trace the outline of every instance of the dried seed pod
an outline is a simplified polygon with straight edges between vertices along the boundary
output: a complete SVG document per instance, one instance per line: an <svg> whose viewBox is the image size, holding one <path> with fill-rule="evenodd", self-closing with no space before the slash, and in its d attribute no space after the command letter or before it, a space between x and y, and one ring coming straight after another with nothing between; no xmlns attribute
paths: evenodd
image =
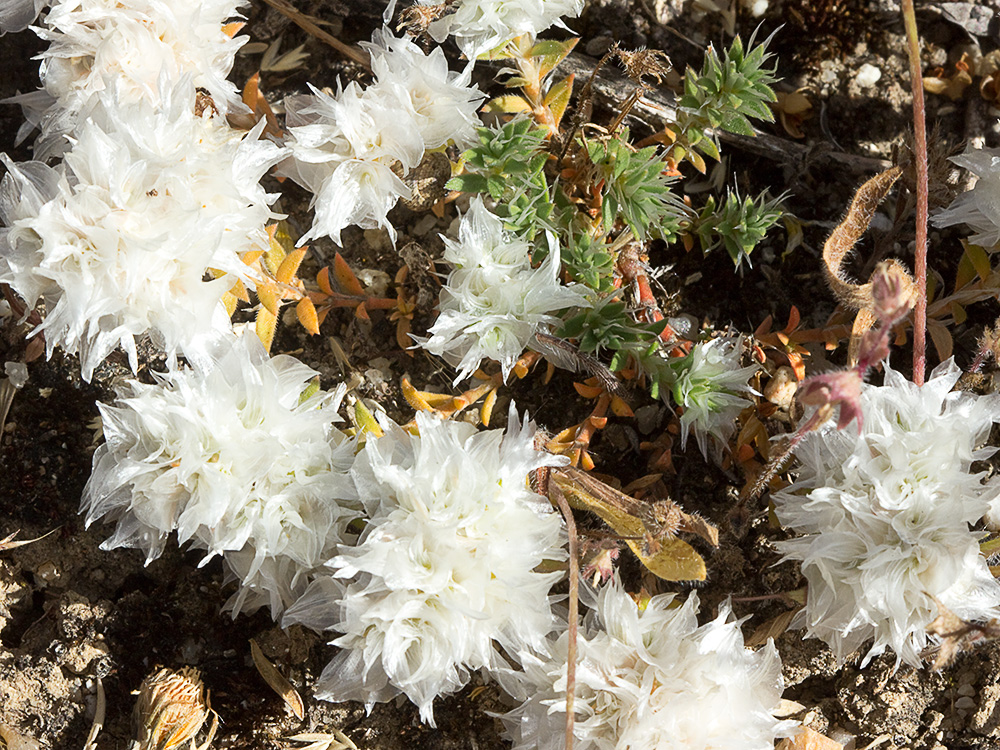
<svg viewBox="0 0 1000 750"><path fill-rule="evenodd" d="M179 670L160 668L144 680L137 692L138 697L133 713L135 737L130 750L170 750L188 743L194 748L194 740L211 713L213 719L207 739L199 748L208 748L217 728L218 716L211 710L208 696L198 670L192 667L184 667Z"/></svg>

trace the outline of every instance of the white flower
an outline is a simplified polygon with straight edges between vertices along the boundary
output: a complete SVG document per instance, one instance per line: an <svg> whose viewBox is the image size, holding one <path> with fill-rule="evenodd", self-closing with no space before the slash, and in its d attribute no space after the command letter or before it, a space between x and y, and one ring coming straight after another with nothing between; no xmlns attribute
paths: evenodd
<svg viewBox="0 0 1000 750"><path fill-rule="evenodd" d="M243 3L224 0L63 0L52 7L37 34L52 44L41 54L40 78L51 105L40 112L35 99L26 98L27 118L43 128L35 158L41 159L64 148L61 135L75 131L77 119L90 103L90 99L114 82L123 108L142 103L159 106L165 78L168 88L186 80L193 93L196 88L207 90L219 112L245 108L234 85L227 80L236 53L248 37L231 38L223 29L223 23L235 16L237 7Z"/></svg>
<svg viewBox="0 0 1000 750"><path fill-rule="evenodd" d="M617 575L600 591L596 611L589 614L577 638L574 746L580 750L773 750L775 738L786 735L794 724L773 717L783 689L779 656L772 642L755 652L745 648L739 621L730 621L730 605L722 603L717 619L699 627L697 622L698 596L692 591L681 607L672 607L673 595L655 596L641 610L623 589ZM562 634L546 658L523 655L523 673L509 673L502 678L506 687L523 705L502 717L517 750L562 750L565 746L567 632Z"/></svg>
<svg viewBox="0 0 1000 750"><path fill-rule="evenodd" d="M584 0L459 0L451 6L454 10L430 24L428 31L436 41L441 42L449 35L454 36L459 47L470 59L496 48L523 34L534 36L555 24L562 26L560 18L564 16L577 16L583 10ZM437 0L420 0L420 4L433 5Z"/></svg>
<svg viewBox="0 0 1000 750"><path fill-rule="evenodd" d="M981 535L969 529L984 516L1000 490L1000 481L969 472L973 461L987 457L993 450L976 450L1000 416L1000 400L951 390L961 373L952 360L938 367L920 388L887 369L884 386L864 386L861 398L864 420L860 434L852 428L837 430L831 426L806 436L797 452L801 467L797 482L773 496L779 521L801 536L778 545L787 560L798 560L809 583L807 605L802 618L809 634L826 641L840 660L874 638L863 663L891 648L899 661L919 667L920 653L928 643L926 628L937 615L936 599L961 618L972 621L1000 616L1000 590L977 546Z"/></svg>
<svg viewBox="0 0 1000 750"><path fill-rule="evenodd" d="M241 255L269 247L264 224L275 216L268 207L276 196L266 194L258 181L284 154L278 146L258 139L262 124L248 134L226 127L221 119L193 114L194 91L183 84L163 96L163 105L116 106L113 89L102 95L102 104L90 110L66 158L63 172L52 171L35 161L22 166L6 162L9 171L0 190L0 218L9 227L0 234L0 280L11 285L32 308L41 296L47 304L43 325L49 355L56 345L80 355L84 379L89 381L95 368L119 343L128 352L133 371L137 366L134 338L150 331L171 357L179 350L194 355L203 338L230 327L220 299L238 277L250 282ZM16 202L17 194L31 191L30 209ZM204 281L207 270L232 275ZM30 185L41 180L44 195Z"/></svg>
<svg viewBox="0 0 1000 750"><path fill-rule="evenodd" d="M685 409L680 420L681 450L685 447L689 433L693 432L703 455L708 456L710 437L714 452L719 453L735 430L735 419L750 402L739 393L754 393L748 384L748 378L757 370L755 366L739 367L742 346L738 340L718 338L694 346L688 356L675 365L676 378L672 390L674 402Z"/></svg>
<svg viewBox="0 0 1000 750"><path fill-rule="evenodd" d="M453 142L462 146L473 137L477 108L483 97L476 87L470 87L471 68L458 75L450 72L441 49L427 55L407 39L396 39L387 31L375 32L374 43L368 45L377 82L363 90L353 81L334 96L313 88L313 94L286 98L285 102L288 130L287 143L291 157L280 170L314 194L312 205L316 212L313 225L302 241L328 235L339 244L342 229L353 224L365 228L385 228L395 242L397 232L386 216L400 198L410 198L410 191L401 178L421 162L426 149L436 149Z"/></svg>
<svg viewBox="0 0 1000 750"><path fill-rule="evenodd" d="M974 149L970 147L965 153L950 160L978 176L978 180L972 189L958 196L948 208L936 213L934 220L935 226L950 226L962 223L968 224L976 233L969 238L971 242L990 248L1000 244L1000 149Z"/></svg>
<svg viewBox="0 0 1000 750"><path fill-rule="evenodd" d="M470 64L461 74L452 73L441 48L437 47L429 54L425 54L416 44L405 38L394 38L386 29L373 35L374 44L365 44L371 54L372 66L379 90L396 90L395 99L412 107L416 124L423 138L424 148L430 150L452 143L462 146L466 145L475 137L475 127L481 125L476 112L484 97L476 86L470 86L472 69Z"/></svg>
<svg viewBox="0 0 1000 750"><path fill-rule="evenodd" d="M508 429L479 432L467 423L442 421L421 412L416 415L419 437L391 424L383 437L369 440L351 472L370 520L358 546L343 546L331 563L337 579L351 579L342 595L335 581L318 579L303 598L290 609L284 621L335 628L345 634L332 642L344 650L326 667L317 685L318 696L331 700L385 701L402 692L420 707L421 717L433 726L433 699L458 690L469 681L470 671L499 664L498 646L514 654L539 647L554 623L547 594L561 574L537 572L540 562L565 558L561 519L548 502L526 488L526 477L535 467L561 465L562 459L535 451L533 424L519 424L513 409Z"/></svg>
<svg viewBox="0 0 1000 750"><path fill-rule="evenodd" d="M301 241L328 235L339 244L341 231L352 224L367 228L385 227L395 241L395 229L386 217L400 197L409 197L410 192L392 167L405 172L418 164L423 155L423 141L412 110L390 96L382 96L371 87L364 91L353 81L335 97L313 88L313 94L289 98L285 103L288 116L288 136L286 143L292 158L282 165L281 172L314 193L312 204L316 211L313 226Z"/></svg>
<svg viewBox="0 0 1000 750"><path fill-rule="evenodd" d="M48 4L48 0L0 0L0 34L23 31L34 21L43 7Z"/></svg>
<svg viewBox="0 0 1000 750"><path fill-rule="evenodd" d="M560 320L551 313L572 307L589 306L582 285L563 286L558 279L560 265L558 245L550 234L548 255L539 268L531 269L529 244L504 230L502 220L487 209L480 198L476 196L461 221L458 242L443 236L445 246L444 259L454 267L440 296L440 316L429 330L430 338L416 340L421 347L445 359L459 370L456 383L476 371L484 357L499 361L505 379L528 344L537 332L545 332Z"/></svg>
<svg viewBox="0 0 1000 750"><path fill-rule="evenodd" d="M160 555L171 533L176 530L179 541L222 557L244 586L229 604L236 612L269 603L273 617L304 590L307 577L328 560L344 537L346 525L361 512L348 471L354 457L354 443L334 427L343 388L334 393L318 392L303 399L304 390L316 373L290 356L269 357L255 335L245 335L221 350L213 366L155 374L156 385L127 381L114 406L100 405L105 442L94 455L92 475L85 488L82 503L88 526L98 519L117 522L116 531L101 548L136 547L146 551L147 563Z"/></svg>

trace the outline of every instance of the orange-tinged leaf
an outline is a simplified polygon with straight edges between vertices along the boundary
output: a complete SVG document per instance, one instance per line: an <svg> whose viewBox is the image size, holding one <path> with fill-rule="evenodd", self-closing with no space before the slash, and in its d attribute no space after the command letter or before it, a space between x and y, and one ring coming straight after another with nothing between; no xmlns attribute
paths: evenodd
<svg viewBox="0 0 1000 750"><path fill-rule="evenodd" d="M620 417L634 417L634 413L631 407L621 398L617 396L612 396L610 407L614 415Z"/></svg>
<svg viewBox="0 0 1000 750"><path fill-rule="evenodd" d="M258 299L266 310L276 317L279 310L281 295L280 291L272 284L259 283L256 290L256 294Z"/></svg>
<svg viewBox="0 0 1000 750"><path fill-rule="evenodd" d="M265 251L261 249L248 251L242 255L242 260L246 265L250 266L254 264L263 256Z"/></svg>
<svg viewBox="0 0 1000 750"><path fill-rule="evenodd" d="M578 448L575 452L573 463L581 467L585 471L593 471L595 467L595 463L589 453Z"/></svg>
<svg viewBox="0 0 1000 750"><path fill-rule="evenodd" d="M255 322L255 332L269 353L274 338L277 322L277 317L264 308L259 308Z"/></svg>
<svg viewBox="0 0 1000 750"><path fill-rule="evenodd" d="M230 291L239 300L249 304L250 300L249 292L243 282L238 279Z"/></svg>
<svg viewBox="0 0 1000 750"><path fill-rule="evenodd" d="M551 109L556 128L558 127L569 103L572 91L575 74L571 74L550 89L543 102Z"/></svg>
<svg viewBox="0 0 1000 750"><path fill-rule="evenodd" d="M347 294L360 297L365 295L363 287L350 267L338 251L335 256L333 270L334 278L342 290Z"/></svg>
<svg viewBox="0 0 1000 750"><path fill-rule="evenodd" d="M793 305L790 310L789 315L788 322L784 330L786 333L790 333L798 327L801 319L800 313L797 307Z"/></svg>
<svg viewBox="0 0 1000 750"><path fill-rule="evenodd" d="M222 301L229 317L231 318L235 312L238 300L232 292L226 292L222 297Z"/></svg>
<svg viewBox="0 0 1000 750"><path fill-rule="evenodd" d="M603 391L602 387L586 385L582 383L574 382L573 387L579 395L585 398L591 399L599 397Z"/></svg>
<svg viewBox="0 0 1000 750"><path fill-rule="evenodd" d="M296 306L296 310L297 316L301 324L311 335L319 335L319 324L317 312L314 304L308 297L304 297Z"/></svg>
<svg viewBox="0 0 1000 750"><path fill-rule="evenodd" d="M364 302L363 302L357 306L355 310L355 317L362 320L369 321L370 319L366 306Z"/></svg>
<svg viewBox="0 0 1000 750"><path fill-rule="evenodd" d="M323 293L328 296L332 296L334 292L330 284L329 275L329 267L323 267L318 273L316 278L317 284Z"/></svg>
<svg viewBox="0 0 1000 750"><path fill-rule="evenodd" d="M284 284L291 284L300 265L307 251L308 247L304 246L294 250L284 258L275 273L275 278L280 282Z"/></svg>
<svg viewBox="0 0 1000 750"><path fill-rule="evenodd" d="M397 343L411 358L415 356L413 347L413 343L409 336L411 329L411 320L407 318L401 318L397 321L396 332L396 337Z"/></svg>
<svg viewBox="0 0 1000 750"><path fill-rule="evenodd" d="M401 390L407 403L414 409L422 411L430 411L434 409L425 399L419 390L413 387L408 378L404 376L401 381Z"/></svg>
<svg viewBox="0 0 1000 750"><path fill-rule="evenodd" d="M487 113L498 114L516 114L531 111L531 106L523 97L513 94L507 94L493 98L483 106L482 111Z"/></svg>
<svg viewBox="0 0 1000 750"><path fill-rule="evenodd" d="M232 38L245 27L246 23L241 21L236 21L222 25L222 30L228 37Z"/></svg>
<svg viewBox="0 0 1000 750"><path fill-rule="evenodd" d="M494 387L487 395L482 406L480 414L481 420L484 426L488 427L491 419L493 409L496 402L498 390Z"/></svg>

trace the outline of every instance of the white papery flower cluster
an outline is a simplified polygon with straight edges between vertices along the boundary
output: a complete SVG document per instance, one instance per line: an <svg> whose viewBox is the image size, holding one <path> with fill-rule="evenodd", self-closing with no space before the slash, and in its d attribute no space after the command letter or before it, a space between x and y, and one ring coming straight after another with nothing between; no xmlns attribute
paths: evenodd
<svg viewBox="0 0 1000 750"><path fill-rule="evenodd" d="M21 131L25 136L36 126L41 128L35 151L37 160L60 154L66 146L65 136L74 134L78 120L95 106L94 97L112 85L116 88L116 105L123 110L140 105L160 106L163 95L185 80L193 93L199 87L211 95L211 106L223 114L232 110L246 110L234 85L227 80L237 50L247 41L247 37L232 38L224 24L237 15L241 0L62 0L53 4L36 33L51 44L41 55L41 91L20 98L28 121ZM237 24L227 28L235 33Z"/></svg>
<svg viewBox="0 0 1000 750"><path fill-rule="evenodd" d="M1000 149L974 149L970 147L964 154L952 158L951 161L976 175L978 180L972 189L958 196L948 208L934 214L935 226L950 226L963 223L969 225L976 233L969 237L971 242L990 248L1000 245Z"/></svg>
<svg viewBox="0 0 1000 750"><path fill-rule="evenodd" d="M417 339L419 346L443 358L459 370L455 384L474 373L485 357L499 362L505 379L537 332L546 332L560 320L551 313L572 307L589 306L583 285L564 286L559 280L560 261L558 245L550 234L548 256L537 269L530 266L530 247L527 242L504 230L502 220L487 209L480 198L476 197L461 220L458 241L443 236L445 247L443 258L454 267L440 296L439 316L429 331L430 338Z"/></svg>
<svg viewBox="0 0 1000 750"><path fill-rule="evenodd" d="M31 308L43 300L46 316L36 332L44 332L49 356L56 346L80 355L84 380L90 380L95 367L119 344L127 351L133 371L137 368L136 338L149 333L172 359L178 354L203 357L212 338L231 327L221 298L237 279L254 286L243 258L257 256L269 247L265 224L276 217L268 208L277 196L267 194L258 182L285 154L280 146L260 139L262 124L248 133L230 127L222 113L241 105L227 76L240 41L231 39L221 25L237 11L234 2L65 0L52 6L37 33L53 43L42 56L43 114L34 121L43 128L36 147L37 161L16 165L1 157L9 170L0 187L0 281L11 285ZM41 160L55 152L64 155L63 163L51 168Z"/></svg>
<svg viewBox="0 0 1000 750"><path fill-rule="evenodd" d="M545 499L526 488L526 474L539 467L561 465L566 460L534 450L534 425L519 423L513 409L507 431L479 432L467 423L441 421L425 413L417 413L418 436L390 424L384 437L368 442L351 472L370 521L357 546L343 546L331 563L335 578L319 579L286 616L285 623L298 622L318 629L335 628L344 634L332 642L344 650L326 668L317 684L318 695L333 700L385 701L402 692L419 706L422 719L434 726L432 701L436 696L455 692L468 682L471 670L499 668L498 646L513 654L539 648L555 623L549 604L548 590L563 574L536 571L542 561L565 559L562 520ZM347 581L339 597L337 581Z"/></svg>
<svg viewBox="0 0 1000 750"><path fill-rule="evenodd" d="M439 148L451 142L462 146L471 140L479 123L476 111L484 96L471 82L471 67L458 74L451 72L440 47L426 54L410 40L394 38L387 30L374 34L375 43L368 46L377 83L363 89L353 82L334 96L313 88L313 94L290 97L285 100L288 131L287 145L292 157L281 167L283 172L313 193L314 223L302 241L328 235L340 244L341 231L352 224L365 228L385 227L395 242L396 230L386 217L400 198L410 198L410 190L400 178L420 163L426 150Z"/></svg>
<svg viewBox="0 0 1000 750"><path fill-rule="evenodd" d="M978 547L981 534L971 531L1000 495L1000 478L984 481L984 473L969 473L973 461L988 457L992 450L977 450L1000 417L1000 399L951 391L961 372L951 360L937 368L921 388L888 369L883 387L865 385L861 398L863 421L862 430L826 428L806 436L797 452L801 467L797 482L774 495L778 519L801 536L778 545L787 560L799 560L809 584L806 607L798 622L805 625L809 635L823 639L841 660L874 638L863 663L889 649L896 653L896 662L920 666L920 653L928 643L927 627L939 613L935 599L964 620L976 621L1000 616L1000 589Z"/></svg>
<svg viewBox="0 0 1000 750"><path fill-rule="evenodd" d="M719 455L735 430L735 421L740 412L750 404L749 400L740 394L754 392L748 384L749 377L758 369L754 366L740 367L741 345L738 339L717 338L694 346L689 354L674 367L676 377L672 389L673 401L684 409L680 419L681 450L685 447L689 434L693 433L703 455L708 457L710 450Z"/></svg>
<svg viewBox="0 0 1000 750"><path fill-rule="evenodd" d="M523 34L534 36L553 25L563 26L560 19L564 16L578 16L583 9L584 0L459 0L450 5L447 14L429 24L428 32L439 43L452 35L462 51L471 59L496 48ZM436 5L438 0L419 0L419 5Z"/></svg>
<svg viewBox="0 0 1000 750"><path fill-rule="evenodd" d="M731 610L724 602L716 619L700 627L697 622L698 596L693 591L680 607L672 606L673 595L654 596L640 609L615 577L599 592L597 607L588 616L577 638L574 746L580 750L772 750L775 739L789 733L795 723L774 718L783 688L779 655L772 642L755 652L745 648L739 621L730 620ZM523 673L511 672L502 678L505 688L524 703L502 717L515 750L564 750L568 636L565 632L550 648L545 658L522 654Z"/></svg>
<svg viewBox="0 0 1000 750"><path fill-rule="evenodd" d="M0 185L0 218L7 227L0 230L0 281L10 284L31 308L44 298L47 313L37 331L44 331L49 356L56 346L80 355L83 378L89 381L96 366L119 344L128 354L132 370L138 368L135 339L149 331L171 357L179 351L196 357L212 335L231 326L220 299L238 277L250 282L242 255L269 247L265 224L274 217L268 206L275 199L258 184L263 174L283 157L280 147L258 139L261 126L248 133L225 127L209 116L194 113L194 91L184 85L164 94L161 105L101 106L82 123L72 148L58 169L36 162L18 165L4 159L9 171ZM207 269L226 276L205 282Z"/></svg>
<svg viewBox="0 0 1000 750"><path fill-rule="evenodd" d="M257 337L246 334L223 348L212 365L158 374L154 386L130 380L120 389L115 406L100 405L105 443L98 448L82 502L88 525L99 519L118 523L115 532L101 548L134 547L144 550L148 562L159 556L173 531L180 542L222 556L228 567L241 581L242 588L229 604L235 612L268 604L275 618L304 590L309 576L333 556L337 545L347 540L346 525L362 513L349 472L356 445L334 426L343 390L332 393L318 392L302 397L316 372L288 356L269 357Z"/></svg>

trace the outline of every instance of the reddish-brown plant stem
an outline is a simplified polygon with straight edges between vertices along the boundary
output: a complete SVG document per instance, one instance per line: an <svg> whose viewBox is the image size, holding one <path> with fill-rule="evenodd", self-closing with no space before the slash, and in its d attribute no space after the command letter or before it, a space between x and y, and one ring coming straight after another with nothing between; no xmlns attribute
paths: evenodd
<svg viewBox="0 0 1000 750"><path fill-rule="evenodd" d="M569 597L567 659L565 746L566 750L572 750L574 738L574 721L575 671L577 655L578 610L579 600L579 557L577 532L573 515L567 499L558 485L553 482L550 486L550 494L555 500L566 521L569 544Z"/></svg>
<svg viewBox="0 0 1000 750"><path fill-rule="evenodd" d="M916 304L914 313L913 366L913 382L919 386L924 383L926 363L926 319L927 303L926 290L927 268L928 176L927 146L924 103L919 42L913 0L902 0L901 7L906 31L914 115L914 158L916 170L916 187L917 193L914 272L916 289Z"/></svg>

